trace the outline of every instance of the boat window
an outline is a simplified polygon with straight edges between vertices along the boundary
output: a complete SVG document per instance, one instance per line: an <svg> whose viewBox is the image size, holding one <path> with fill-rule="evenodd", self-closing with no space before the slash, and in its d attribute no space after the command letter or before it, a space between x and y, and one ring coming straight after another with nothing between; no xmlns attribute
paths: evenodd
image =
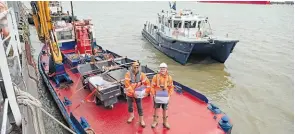
<svg viewBox="0 0 295 134"><path fill-rule="evenodd" d="M199 26L200 24L200 28L204 28L205 24L205 22L203 21L198 21L200 22Z"/></svg>
<svg viewBox="0 0 295 134"><path fill-rule="evenodd" d="M198 21L198 29L200 29L201 25L201 21Z"/></svg>
<svg viewBox="0 0 295 134"><path fill-rule="evenodd" d="M192 21L185 21L184 24L184 28L190 28L191 22Z"/></svg>
<svg viewBox="0 0 295 134"><path fill-rule="evenodd" d="M182 25L182 21L178 20L174 20L174 28L181 28Z"/></svg>
<svg viewBox="0 0 295 134"><path fill-rule="evenodd" d="M161 17L159 15L158 20L159 18L159 24L161 24Z"/></svg>
<svg viewBox="0 0 295 134"><path fill-rule="evenodd" d="M58 32L57 33L56 36L57 34L57 39L60 40L68 40L73 38L72 31L70 30L66 31L62 31Z"/></svg>
<svg viewBox="0 0 295 134"><path fill-rule="evenodd" d="M196 28L196 21L192 21L190 27L191 28Z"/></svg>

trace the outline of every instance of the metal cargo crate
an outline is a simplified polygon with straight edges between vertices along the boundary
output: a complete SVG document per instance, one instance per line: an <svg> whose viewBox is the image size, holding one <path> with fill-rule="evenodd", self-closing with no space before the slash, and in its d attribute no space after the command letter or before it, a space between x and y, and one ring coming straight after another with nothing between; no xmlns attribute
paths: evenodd
<svg viewBox="0 0 295 134"><path fill-rule="evenodd" d="M97 75L88 78L88 85L90 90L92 91L96 90L95 95L97 97L97 101L103 102L102 103L106 106L111 106L115 103L117 103L117 97L117 96L121 95L120 83L116 82L116 80L112 79L110 76L106 75L101 76ZM114 99L115 97L116 99Z"/></svg>

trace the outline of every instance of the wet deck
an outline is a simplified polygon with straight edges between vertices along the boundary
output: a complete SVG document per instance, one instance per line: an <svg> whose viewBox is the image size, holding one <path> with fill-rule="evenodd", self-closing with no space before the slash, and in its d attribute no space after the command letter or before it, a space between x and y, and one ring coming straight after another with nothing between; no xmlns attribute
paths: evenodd
<svg viewBox="0 0 295 134"><path fill-rule="evenodd" d="M126 122L128 118L127 103L124 101L120 101L114 105L114 109L105 109L102 105L98 106L94 103L94 97L89 98L89 102L81 103L83 99L90 94L90 90L86 89L78 90L82 88L81 78L80 74L74 74L66 66L66 71L74 82L69 88L65 89L60 89L56 88L54 89L60 99L63 101L64 97L66 97L70 99L72 103L70 106L66 106L66 110L68 114L72 112L75 117L80 121L80 117L85 117L87 121L92 129L97 133L114 133L118 134L123 133L168 133L172 134L189 133L216 134L220 134L225 132L218 128L218 121L221 115L217 117L216 121L213 117L213 113L207 109L207 104L199 100L193 96L187 93L179 94L175 92L171 98L169 106L169 122L171 126L170 130L163 128L162 122L161 113L159 113L159 125L154 129L150 128L153 118L153 102L151 97L144 98L143 101L144 116L147 127L142 129L139 125L137 116L136 117L133 123L127 124ZM48 58L47 54L40 57L42 62L45 62L48 66ZM49 81L54 88L55 84L53 81ZM45 67L45 71L49 68ZM136 116L137 113L135 109Z"/></svg>

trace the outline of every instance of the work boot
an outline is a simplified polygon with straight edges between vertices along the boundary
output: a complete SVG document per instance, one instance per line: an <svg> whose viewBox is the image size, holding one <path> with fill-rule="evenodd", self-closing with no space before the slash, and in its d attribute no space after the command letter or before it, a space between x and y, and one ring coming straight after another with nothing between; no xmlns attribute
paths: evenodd
<svg viewBox="0 0 295 134"><path fill-rule="evenodd" d="M139 116L140 121L140 125L144 128L145 128L145 123L143 119L143 116Z"/></svg>
<svg viewBox="0 0 295 134"><path fill-rule="evenodd" d="M158 116L154 115L153 122L151 126L153 128L155 128L157 126L158 122Z"/></svg>
<svg viewBox="0 0 295 134"><path fill-rule="evenodd" d="M130 113L130 117L128 118L127 123L131 123L132 122L134 118L134 114L132 113Z"/></svg>
<svg viewBox="0 0 295 134"><path fill-rule="evenodd" d="M163 118L163 126L168 129L170 129L170 125L168 123L168 116L164 117Z"/></svg>

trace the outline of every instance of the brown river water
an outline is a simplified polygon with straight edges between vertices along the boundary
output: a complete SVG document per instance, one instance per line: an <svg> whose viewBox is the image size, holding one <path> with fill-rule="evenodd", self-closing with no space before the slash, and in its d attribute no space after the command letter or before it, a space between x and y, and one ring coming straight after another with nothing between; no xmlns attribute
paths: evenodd
<svg viewBox="0 0 295 134"><path fill-rule="evenodd" d="M208 97L213 103L218 105L224 112L230 116L234 123L233 134L278 134L288 134L293 133L294 127L293 128L294 115L293 111L294 95L294 66L293 68L294 60L294 6L286 5L250 5L228 4L216 4L189 2L177 2L177 9L192 9L197 13L208 16L212 28L215 35L225 36L227 33L231 38L240 39L233 52L224 64L212 62L211 59L200 60L196 63L183 66L176 62L157 50L142 37L141 32L144 23L147 21L155 22L157 15L162 9L168 10L169 6L168 2L73 2L74 9L74 13L79 19L84 18L91 18L95 26L97 43L105 48L125 56L139 60L143 63L156 70L158 65L162 62L168 63L169 71L175 80L199 91ZM33 41L37 56L41 44ZM70 2L63 2L64 10L70 10Z"/></svg>

